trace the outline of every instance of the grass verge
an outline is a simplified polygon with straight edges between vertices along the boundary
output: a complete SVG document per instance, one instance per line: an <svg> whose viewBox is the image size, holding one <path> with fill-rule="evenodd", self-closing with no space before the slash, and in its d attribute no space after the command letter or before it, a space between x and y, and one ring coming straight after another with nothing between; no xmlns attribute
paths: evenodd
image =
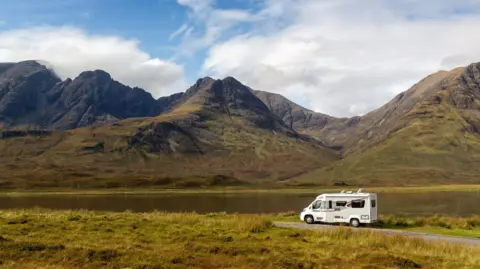
<svg viewBox="0 0 480 269"><path fill-rule="evenodd" d="M423 242L425 241L395 235L387 236L371 231L352 231L348 229L337 229L321 231L305 231L276 228L272 226L272 216L209 214L205 215L189 214L173 214L157 212L149 213L108 213L81 211L55 211L37 209L29 210L0 211L0 268L268 268L354 268L397 268L480 268L480 248L476 247Z"/></svg>
<svg viewBox="0 0 480 269"><path fill-rule="evenodd" d="M426 218L420 217L403 217L393 216L389 216L381 216L380 221L377 226L381 228L401 229L404 230L422 232L445 235L454 236L467 237L480 238L480 216L474 216L466 218L456 218L445 216L434 216Z"/></svg>
<svg viewBox="0 0 480 269"><path fill-rule="evenodd" d="M426 233L443 235L464 237L473 238L480 238L480 216L474 216L466 218L461 218L444 216L420 217L403 217L391 215L381 215L378 222L373 227L381 229L392 229ZM273 221L290 221L297 222L299 221L297 212L286 212L282 213L268 215Z"/></svg>

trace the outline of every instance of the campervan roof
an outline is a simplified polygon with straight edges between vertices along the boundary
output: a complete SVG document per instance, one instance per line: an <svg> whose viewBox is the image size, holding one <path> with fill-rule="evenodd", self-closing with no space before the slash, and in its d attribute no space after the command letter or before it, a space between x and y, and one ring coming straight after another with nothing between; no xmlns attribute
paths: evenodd
<svg viewBox="0 0 480 269"><path fill-rule="evenodd" d="M343 197L348 196L363 197L367 197L371 195L370 193L363 193L361 188L359 190L355 192L349 191L344 191L344 190L339 193L325 193L318 196L316 197L318 198L327 196L332 197Z"/></svg>

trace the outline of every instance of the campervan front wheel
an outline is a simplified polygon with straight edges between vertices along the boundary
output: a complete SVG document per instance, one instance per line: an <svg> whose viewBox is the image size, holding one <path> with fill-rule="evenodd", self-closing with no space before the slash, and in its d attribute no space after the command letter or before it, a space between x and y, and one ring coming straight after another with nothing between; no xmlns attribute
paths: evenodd
<svg viewBox="0 0 480 269"><path fill-rule="evenodd" d="M359 227L360 225L360 223L358 219L354 218L350 220L350 225L353 227Z"/></svg>
<svg viewBox="0 0 480 269"><path fill-rule="evenodd" d="M314 224L314 220L313 216L310 215L306 215L304 219L307 224Z"/></svg>

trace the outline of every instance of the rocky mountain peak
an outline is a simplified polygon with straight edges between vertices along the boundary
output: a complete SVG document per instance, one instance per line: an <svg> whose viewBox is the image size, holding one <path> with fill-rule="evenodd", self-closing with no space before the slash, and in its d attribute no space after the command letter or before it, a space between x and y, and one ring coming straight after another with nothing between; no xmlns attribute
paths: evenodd
<svg viewBox="0 0 480 269"><path fill-rule="evenodd" d="M244 122L248 122L262 128L272 130L281 130L295 135L294 131L287 127L283 121L272 113L264 103L254 95L251 89L232 77L228 77L221 80L213 80L212 78L206 77L199 80L187 90L178 103L178 106L187 106L191 105L199 107L204 111L218 115L227 115L232 119L236 118Z"/></svg>
<svg viewBox="0 0 480 269"><path fill-rule="evenodd" d="M88 80L98 82L103 84L108 83L112 80L111 75L108 73L102 70L96 70L92 71L85 71L80 74L75 80Z"/></svg>
<svg viewBox="0 0 480 269"><path fill-rule="evenodd" d="M60 80L57 76L44 66L35 61L26 61L18 63L8 63L0 65L0 120L3 126L21 125L26 126L35 125L34 122L38 120L42 115L38 110L45 109L45 97L48 91L54 87Z"/></svg>
<svg viewBox="0 0 480 269"><path fill-rule="evenodd" d="M245 86L233 77L228 77L221 80L215 80L209 77L200 79L187 90L183 97L185 104L193 104L212 107L220 107L232 109L245 109L264 113L266 112L270 112L267 106L253 94L249 87Z"/></svg>
<svg viewBox="0 0 480 269"><path fill-rule="evenodd" d="M36 61L24 61L17 63L4 63L0 65L0 84L10 81L22 79L40 71L49 71L46 67L40 64ZM57 76L53 76L58 80L60 81Z"/></svg>
<svg viewBox="0 0 480 269"><path fill-rule="evenodd" d="M239 81L235 78L230 76L223 78L222 80L224 83L233 85L242 86L246 86L244 85Z"/></svg>
<svg viewBox="0 0 480 269"><path fill-rule="evenodd" d="M215 83L215 79L212 78L207 76L208 77L200 78L198 79L195 85L200 86L204 86L212 84L214 81Z"/></svg>

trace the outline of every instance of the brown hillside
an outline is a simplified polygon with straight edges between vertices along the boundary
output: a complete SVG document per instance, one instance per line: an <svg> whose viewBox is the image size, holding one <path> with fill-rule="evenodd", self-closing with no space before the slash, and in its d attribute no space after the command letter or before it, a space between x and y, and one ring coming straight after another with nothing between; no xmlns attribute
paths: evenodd
<svg viewBox="0 0 480 269"><path fill-rule="evenodd" d="M0 141L0 171L1 175L0 182L3 188L14 187L108 187L153 185L172 186L184 186L238 184L237 180L275 180L287 178L324 166L336 159L336 154L315 141L301 136L286 126L282 120L273 115L263 103L252 94L248 88L234 79L214 80L206 78L199 81L189 89L170 112L156 117L126 119L118 122L97 127L83 128L67 131L39 132L23 132L3 131Z"/></svg>
<svg viewBox="0 0 480 269"><path fill-rule="evenodd" d="M349 141L358 141L349 149L363 149L345 157L345 159L331 166L301 176L291 181L300 182L310 181L328 184L338 183L357 184L420 184L457 183L461 182L480 183L480 64L473 64L465 68L459 68L447 73L441 72L427 78L400 95L379 110L372 112L361 119L375 124L369 128L359 124L360 133L366 131L366 140L352 136Z"/></svg>

